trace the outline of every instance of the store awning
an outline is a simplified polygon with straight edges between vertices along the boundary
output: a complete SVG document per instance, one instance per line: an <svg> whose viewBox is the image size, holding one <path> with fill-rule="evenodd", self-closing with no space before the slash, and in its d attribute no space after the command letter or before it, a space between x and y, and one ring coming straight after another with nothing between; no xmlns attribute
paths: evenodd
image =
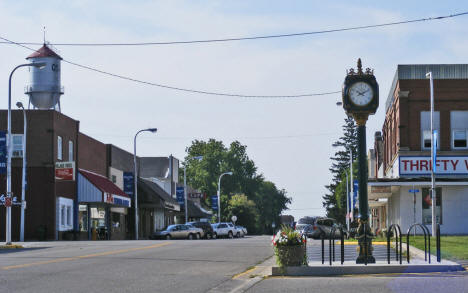
<svg viewBox="0 0 468 293"><path fill-rule="evenodd" d="M180 211L180 206L175 199L170 196L166 191L157 184L147 179L139 178L138 181L138 187L139 191L143 191L143 196L138 198L138 203L140 207L154 207L161 206L168 210L176 211Z"/></svg>
<svg viewBox="0 0 468 293"><path fill-rule="evenodd" d="M130 197L117 186L106 177L86 170L80 169L78 177L78 202L89 202L106 203L111 205L127 207L131 207L131 201Z"/></svg>

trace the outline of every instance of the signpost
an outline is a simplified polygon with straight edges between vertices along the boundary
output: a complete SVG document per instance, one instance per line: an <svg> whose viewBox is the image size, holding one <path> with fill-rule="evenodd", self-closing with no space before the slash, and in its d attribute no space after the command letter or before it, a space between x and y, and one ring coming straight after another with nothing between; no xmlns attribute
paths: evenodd
<svg viewBox="0 0 468 293"><path fill-rule="evenodd" d="M123 191L132 198L133 198L134 194L134 176L133 172L123 172L123 185L124 189Z"/></svg>
<svg viewBox="0 0 468 293"><path fill-rule="evenodd" d="M4 131L0 131L0 174L5 174L6 172L7 153L6 142L6 134Z"/></svg>
<svg viewBox="0 0 468 293"><path fill-rule="evenodd" d="M177 201L180 206L184 206L185 202L184 195L184 187L180 186L176 188L176 195Z"/></svg>
<svg viewBox="0 0 468 293"><path fill-rule="evenodd" d="M211 196L211 205L212 209L217 211L218 209L218 197L216 195L212 195L214 196Z"/></svg>
<svg viewBox="0 0 468 293"><path fill-rule="evenodd" d="M416 224L416 193L419 193L420 191L419 189L415 189L413 185L413 189L409 189L409 193L413 193L413 224Z"/></svg>

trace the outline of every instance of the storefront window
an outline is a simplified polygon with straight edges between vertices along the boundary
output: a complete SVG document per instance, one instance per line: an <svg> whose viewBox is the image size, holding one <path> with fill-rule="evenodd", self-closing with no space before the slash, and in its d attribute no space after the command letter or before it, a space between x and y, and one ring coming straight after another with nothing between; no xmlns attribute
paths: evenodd
<svg viewBox="0 0 468 293"><path fill-rule="evenodd" d="M431 197L430 190L429 188L423 188L422 191L422 220L423 224L432 224L432 201ZM436 206L435 210L436 214L436 219L437 223L442 224L442 189L440 188L436 188Z"/></svg>
<svg viewBox="0 0 468 293"><path fill-rule="evenodd" d="M79 223L80 231L86 232L87 230L88 232L88 219L87 206L85 205L79 205Z"/></svg>

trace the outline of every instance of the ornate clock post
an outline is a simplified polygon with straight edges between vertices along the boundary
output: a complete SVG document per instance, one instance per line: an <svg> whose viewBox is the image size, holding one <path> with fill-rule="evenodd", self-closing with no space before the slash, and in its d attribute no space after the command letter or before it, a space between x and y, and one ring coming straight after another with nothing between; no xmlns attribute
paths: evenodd
<svg viewBox="0 0 468 293"><path fill-rule="evenodd" d="M352 115L358 126L357 132L358 138L358 161L359 211L360 215L357 235L360 251L355 263L375 263L375 259L372 255L372 240L373 236L368 222L369 216L367 187L368 177L368 172L366 152L366 123L369 115L375 114L379 104L379 91L377 82L372 69L366 68L365 72L362 70L361 59L358 59L357 66L357 71L351 68L347 73L343 86L342 94L343 102L343 107L348 115Z"/></svg>

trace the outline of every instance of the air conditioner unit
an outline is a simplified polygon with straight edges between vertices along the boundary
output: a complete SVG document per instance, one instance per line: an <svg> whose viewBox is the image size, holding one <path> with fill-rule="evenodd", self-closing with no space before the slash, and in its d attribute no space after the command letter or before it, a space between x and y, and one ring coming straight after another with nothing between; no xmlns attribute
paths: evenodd
<svg viewBox="0 0 468 293"><path fill-rule="evenodd" d="M21 150L13 150L12 154L12 158L22 158L23 156L23 151Z"/></svg>

